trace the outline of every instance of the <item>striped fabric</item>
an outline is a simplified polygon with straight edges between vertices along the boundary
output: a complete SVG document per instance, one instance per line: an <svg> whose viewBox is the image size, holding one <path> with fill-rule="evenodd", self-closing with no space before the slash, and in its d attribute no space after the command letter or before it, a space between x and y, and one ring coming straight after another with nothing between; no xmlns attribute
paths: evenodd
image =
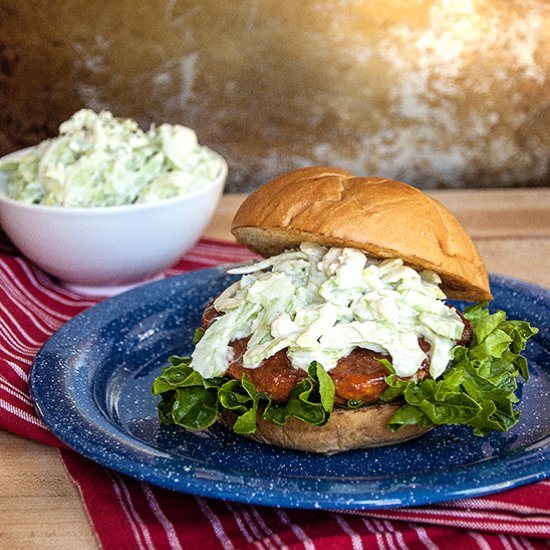
<svg viewBox="0 0 550 550"><path fill-rule="evenodd" d="M510 549L550 548L550 480L490 496L447 503L428 507L354 512L290 510L253 506L190 496L157 488L114 472L91 462L68 449L52 435L36 415L28 394L28 373L34 356L50 335L73 316L96 303L99 299L87 299L63 289L21 257L7 254L0 256L0 428L57 447L68 472L79 490L101 547L107 549L251 549L266 550L283 548L313 550L345 548L382 550L459 547L463 550L497 548ZM203 240L176 266L164 274L168 276L185 271L246 260L252 255L236 244Z"/></svg>

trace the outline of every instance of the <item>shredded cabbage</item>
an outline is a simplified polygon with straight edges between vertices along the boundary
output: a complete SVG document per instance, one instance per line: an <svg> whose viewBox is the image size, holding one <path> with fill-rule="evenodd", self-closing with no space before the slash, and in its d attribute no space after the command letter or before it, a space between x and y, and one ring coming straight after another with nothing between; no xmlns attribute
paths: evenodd
<svg viewBox="0 0 550 550"><path fill-rule="evenodd" d="M464 325L458 313L444 303L445 295L439 287L440 279L434 272L420 273L404 265L401 259L379 261L370 259L361 251L349 248L326 248L304 242L298 250L283 253L255 264L230 271L245 276L221 294L214 302L215 308L224 314L214 321L195 348L190 366L206 378L223 375L227 369L231 353L230 343L236 339L250 337L243 359L244 368L256 368L267 358L285 348L294 367L307 371L312 362L318 362L327 372L335 367L338 361L357 347L391 355L393 368L400 377L413 377L428 358L418 343L421 336L431 344L430 373L434 379L440 377L451 360L451 352L463 333Z"/></svg>
<svg viewBox="0 0 550 550"><path fill-rule="evenodd" d="M20 156L9 158L0 163L0 171L7 173L6 195L10 198L28 203L69 207L102 207L154 202L184 194L200 188L220 175L222 168L221 162L208 148L199 145L194 130L181 125L163 124L151 127L147 132L141 130L133 119L117 119L108 111L97 112L83 108L59 126L59 136L44 141Z"/></svg>

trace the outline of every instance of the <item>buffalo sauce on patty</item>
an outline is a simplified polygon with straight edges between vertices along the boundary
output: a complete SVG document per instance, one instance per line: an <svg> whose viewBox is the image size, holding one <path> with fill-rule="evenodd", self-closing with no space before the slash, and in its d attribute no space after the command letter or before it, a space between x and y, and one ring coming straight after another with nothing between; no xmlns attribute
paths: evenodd
<svg viewBox="0 0 550 550"><path fill-rule="evenodd" d="M380 362L381 358L391 362L391 356L362 348L355 348L345 357L341 358L329 373L335 385L335 397L334 402L336 406L345 406L348 401L360 401L367 404L377 401L388 386L384 379L388 376L388 370ZM264 393L277 403L284 403L288 401L295 386L307 376L307 371L293 367L284 349L266 359L256 368L244 368L243 363L243 356L246 351L249 337L231 341L232 358L225 374L240 381L244 373L259 392ZM212 301L205 307L201 325L205 331L220 314L214 307ZM457 345L467 345L472 337L472 327L470 322L457 310L464 324L464 330ZM428 357L415 375L416 380L429 377L429 362ZM418 341L422 350L429 355L430 345L422 336Z"/></svg>
<svg viewBox="0 0 550 550"><path fill-rule="evenodd" d="M248 338L243 338L229 343L234 353L226 374L231 377L240 380L244 373L258 391L267 394L274 402L283 403L288 401L295 386L308 375L304 370L293 367L287 356L286 351L282 350L267 358L256 368L243 368L243 356L247 348Z"/></svg>

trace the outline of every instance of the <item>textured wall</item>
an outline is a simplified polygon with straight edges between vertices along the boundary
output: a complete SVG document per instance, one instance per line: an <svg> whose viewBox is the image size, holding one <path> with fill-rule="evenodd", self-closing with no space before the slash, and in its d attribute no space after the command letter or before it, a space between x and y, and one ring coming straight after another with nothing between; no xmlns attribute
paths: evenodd
<svg viewBox="0 0 550 550"><path fill-rule="evenodd" d="M0 0L0 154L54 135L59 123L83 105L138 119L143 125L164 121L184 123L196 129L200 140L227 156L231 169L229 191L249 190L270 177L288 169L307 164L333 164L361 174L385 175L426 187L545 185L550 182L550 0L281 0L103 0Z"/></svg>

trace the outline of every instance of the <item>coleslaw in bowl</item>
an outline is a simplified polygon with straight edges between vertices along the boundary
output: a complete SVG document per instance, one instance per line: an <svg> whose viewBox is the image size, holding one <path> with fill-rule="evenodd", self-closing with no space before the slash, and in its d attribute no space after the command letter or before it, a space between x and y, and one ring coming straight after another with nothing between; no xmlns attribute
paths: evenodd
<svg viewBox="0 0 550 550"><path fill-rule="evenodd" d="M196 242L208 224L223 190L228 170L226 161L215 152L197 143L190 129L165 126L164 134L172 133L173 141L165 137L163 146L160 131L155 130L154 144L124 144L132 139L131 128L141 140L144 133L131 123L129 128L103 128L114 123L112 115L104 115L105 121L100 124L97 115L88 118L89 112L81 117L82 128L74 132L61 125L60 136L0 159L0 224L15 246L41 269L59 279L64 286L85 294L110 295L155 277L179 260ZM190 176L170 160L167 150L184 149L186 142L188 165L195 165ZM118 141L105 137L113 129L119 132ZM160 163L165 166L164 173L157 170ZM149 168L153 158L156 169Z"/></svg>

